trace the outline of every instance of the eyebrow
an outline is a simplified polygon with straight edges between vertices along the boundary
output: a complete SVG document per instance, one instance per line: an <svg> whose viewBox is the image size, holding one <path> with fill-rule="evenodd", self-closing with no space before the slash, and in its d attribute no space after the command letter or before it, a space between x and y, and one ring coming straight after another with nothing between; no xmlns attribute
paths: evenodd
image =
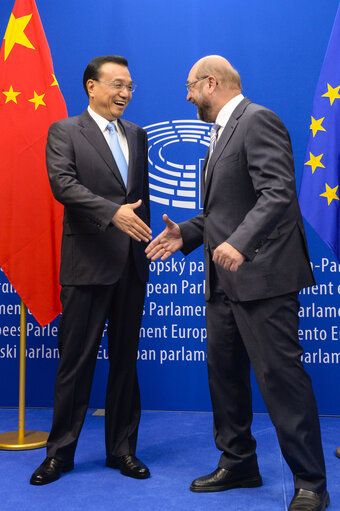
<svg viewBox="0 0 340 511"><path fill-rule="evenodd" d="M114 81L118 81L122 82L126 83L125 82L124 78L113 78L115 79L105 80L108 81L112 82ZM128 81L127 82L127 83L131 83L132 85L133 81L132 79Z"/></svg>

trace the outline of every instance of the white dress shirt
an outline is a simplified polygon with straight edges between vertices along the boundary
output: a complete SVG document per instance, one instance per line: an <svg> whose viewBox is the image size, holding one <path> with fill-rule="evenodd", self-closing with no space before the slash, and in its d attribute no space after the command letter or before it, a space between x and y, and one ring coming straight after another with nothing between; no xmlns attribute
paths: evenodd
<svg viewBox="0 0 340 511"><path fill-rule="evenodd" d="M92 110L90 106L88 106L88 111L91 116L98 126L102 132L104 137L110 146L110 137L109 132L107 128L109 121ZM116 120L112 121L115 125L117 129L118 138L122 151L127 162L129 165L129 152L127 140L125 134L121 128Z"/></svg>
<svg viewBox="0 0 340 511"><path fill-rule="evenodd" d="M223 130L230 118L232 113L240 102L244 99L244 97L241 93L234 97L225 104L219 112L215 121L215 124L217 124L221 126L217 134L217 138L216 141L219 139Z"/></svg>

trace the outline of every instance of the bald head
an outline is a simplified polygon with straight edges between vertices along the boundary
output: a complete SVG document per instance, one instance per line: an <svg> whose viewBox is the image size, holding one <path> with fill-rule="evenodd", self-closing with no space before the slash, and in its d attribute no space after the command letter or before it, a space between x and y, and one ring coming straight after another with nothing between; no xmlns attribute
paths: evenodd
<svg viewBox="0 0 340 511"><path fill-rule="evenodd" d="M225 86L230 90L235 90L241 92L242 88L240 76L238 72L233 67L228 60L221 56L217 55L212 55L201 58L192 68L198 77L212 75L216 77L218 83Z"/></svg>
<svg viewBox="0 0 340 511"><path fill-rule="evenodd" d="M239 74L225 58L217 55L211 55L203 58L196 62L190 71L187 80L188 88L187 100L191 102L197 106L199 120L200 119L207 122L214 122L219 112L227 102L240 93L242 88Z"/></svg>

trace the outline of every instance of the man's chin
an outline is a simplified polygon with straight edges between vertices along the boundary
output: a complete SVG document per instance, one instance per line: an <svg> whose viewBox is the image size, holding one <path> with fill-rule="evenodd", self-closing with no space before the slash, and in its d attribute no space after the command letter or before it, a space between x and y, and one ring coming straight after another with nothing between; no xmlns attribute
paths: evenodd
<svg viewBox="0 0 340 511"><path fill-rule="evenodd" d="M208 120L205 114L205 113L198 109L197 112L197 118L201 121L206 123L210 123L214 121L212 121Z"/></svg>
<svg viewBox="0 0 340 511"><path fill-rule="evenodd" d="M197 109L197 118L201 121L206 122L204 114L204 112L203 112L199 109Z"/></svg>
<svg viewBox="0 0 340 511"><path fill-rule="evenodd" d="M121 117L123 113L124 112L111 111L110 114L114 120L115 120Z"/></svg>
<svg viewBox="0 0 340 511"><path fill-rule="evenodd" d="M200 111L197 109L197 119L201 121L203 121L203 119L202 119Z"/></svg>
<svg viewBox="0 0 340 511"><path fill-rule="evenodd" d="M112 106L108 108L109 115L115 120L119 118L123 115L125 108L121 108L114 106Z"/></svg>

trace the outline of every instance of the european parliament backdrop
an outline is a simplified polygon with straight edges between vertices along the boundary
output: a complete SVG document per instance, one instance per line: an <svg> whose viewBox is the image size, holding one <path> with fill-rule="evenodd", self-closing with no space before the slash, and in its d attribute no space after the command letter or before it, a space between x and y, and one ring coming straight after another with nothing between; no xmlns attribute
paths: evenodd
<svg viewBox="0 0 340 511"><path fill-rule="evenodd" d="M202 161L209 143L209 126L197 121L196 108L187 102L185 84L190 67L201 57L210 54L224 55L239 70L243 84L243 93L253 101L273 109L283 120L291 134L298 185L304 163L314 93L338 5L338 0L216 0L212 3L201 0L120 0L98 0L94 2L86 0L36 0L51 52L56 76L65 99L70 116L80 114L87 106L87 99L82 87L82 75L87 64L95 55L120 54L128 59L130 72L138 87L124 115L127 119L146 128L149 139L149 162L152 226L154 235L163 229L161 214L165 213L175 221L182 221L197 214L201 209L199 184ZM165 262L152 262L141 331L138 364L143 409L211 410L206 367L206 345L203 252L199 249L187 257L179 254ZM340 368L340 290L339 267L330 251L307 224L306 229L317 285L301 293L299 338L305 351L303 359L313 381L320 414L340 414L338 385ZM57 341L57 320L42 329L29 312L27 322L27 406L51 406L53 402L53 385L58 360ZM18 401L19 343L19 298L0 270L0 406L16 406ZM104 407L105 386L108 366L105 332L98 359L90 406ZM15 0L0 0L0 31L3 38ZM266 411L254 381L254 411Z"/></svg>

